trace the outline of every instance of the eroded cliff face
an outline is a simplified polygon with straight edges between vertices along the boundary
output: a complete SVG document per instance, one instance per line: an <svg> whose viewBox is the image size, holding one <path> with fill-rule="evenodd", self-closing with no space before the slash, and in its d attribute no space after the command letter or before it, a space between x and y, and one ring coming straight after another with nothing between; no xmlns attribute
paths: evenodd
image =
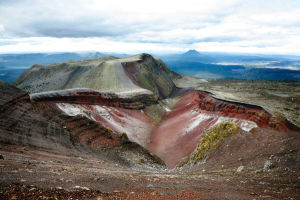
<svg viewBox="0 0 300 200"><path fill-rule="evenodd" d="M115 131L106 124L93 119L99 119L96 114L91 114L87 111L94 109L103 114L103 110L100 105L93 105L94 101L89 101L90 99L82 101L77 101L77 99L81 99L81 95L86 95L86 93L81 93L76 97L74 103L70 105L70 99L63 97L56 99L57 95L52 94L52 98L37 98L37 96L41 97L46 95L37 95L34 102L29 95L14 87L10 87L6 84L0 85L0 91L13 89L18 92L3 92L3 105L0 105L0 144L5 146L14 145L33 148L37 151L44 151L60 155L85 156L91 158L95 158L106 161L110 163L117 163L125 167L131 167L147 165L152 162L153 167L162 167L162 163L158 163L157 159L138 144L130 141L127 135ZM121 108L118 103L116 108L130 112L140 112L140 109L135 110L132 108L127 109ZM136 159L141 159L146 163L137 163ZM129 120L122 124L132 125ZM107 107L104 100L103 108ZM69 103L59 103L66 100ZM137 129L139 127L131 126ZM121 118L121 113L118 113ZM122 151L122 154L117 153Z"/></svg>
<svg viewBox="0 0 300 200"><path fill-rule="evenodd" d="M269 111L264 108L260 106L236 102L219 99L215 97L210 93L204 92L198 92L199 98L199 109L204 113L210 113L215 112L220 116L224 116L228 117L237 118L241 120L246 120L251 121L255 123L260 127L269 127L274 128L280 131L288 130L294 126L287 121L287 120L277 117ZM247 128L242 128L245 129Z"/></svg>
<svg viewBox="0 0 300 200"><path fill-rule="evenodd" d="M31 101L38 102L52 102L55 107L59 110L70 116L76 116L80 115L97 122L107 128L107 129L120 134L126 134L130 140L139 144L145 147L148 142L149 135L151 132L153 125L152 120L145 114L143 109L150 105L157 104L157 97L150 92L148 93L115 93L101 92L88 89L71 89L67 90L62 90L49 92L35 93L30 95Z"/></svg>
<svg viewBox="0 0 300 200"><path fill-rule="evenodd" d="M287 131L294 129L294 126L284 119L281 119L273 115L259 106L227 101L215 98L210 93L201 91L190 91L182 96L181 100L177 103L172 111L165 116L164 120L153 129L148 147L151 151L162 158L169 168L173 168L184 158L191 154L194 150L205 132L216 126L225 122L232 122L238 125L240 131L244 131L248 132L255 128L261 129L263 128L270 129L272 132Z"/></svg>
<svg viewBox="0 0 300 200"><path fill-rule="evenodd" d="M75 89L59 90L46 92L36 93L30 94L30 98L32 101L41 102L46 101L53 102L57 102L79 104L84 104L108 106L125 108L130 109L144 109L147 105L151 105L157 103L157 97L153 93L149 91L127 92L116 93L110 92L102 92L89 89L85 88L77 88Z"/></svg>
<svg viewBox="0 0 300 200"><path fill-rule="evenodd" d="M102 125L106 128L121 135L126 134L130 140L139 144L145 147L148 142L153 125L151 119L145 114L143 110L125 109L126 108L117 107L102 105L74 104L66 103L56 103L57 108L66 114L71 116L82 115L92 120L97 122Z"/></svg>

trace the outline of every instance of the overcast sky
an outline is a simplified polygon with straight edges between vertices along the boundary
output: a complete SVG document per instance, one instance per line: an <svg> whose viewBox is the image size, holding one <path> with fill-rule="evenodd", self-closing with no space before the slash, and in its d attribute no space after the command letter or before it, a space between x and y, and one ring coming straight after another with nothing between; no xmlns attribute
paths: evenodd
<svg viewBox="0 0 300 200"><path fill-rule="evenodd" d="M50 0L0 0L0 53L17 52L90 51L90 50L106 52L133 53L145 52L157 53L182 52L192 48L201 51L267 53L300 54L300 0L176 0Z"/></svg>

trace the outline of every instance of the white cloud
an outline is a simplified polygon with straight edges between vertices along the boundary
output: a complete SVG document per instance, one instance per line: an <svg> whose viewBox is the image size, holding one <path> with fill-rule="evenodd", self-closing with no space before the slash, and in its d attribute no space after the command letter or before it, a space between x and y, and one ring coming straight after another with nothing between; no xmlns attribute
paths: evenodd
<svg viewBox="0 0 300 200"><path fill-rule="evenodd" d="M64 38L42 37L30 37L26 38L23 38L0 40L0 46L5 40L6 45L2 48L0 48L0 53L4 53L9 52L9 53L24 52L64 52L68 51L72 52L79 51L93 51L129 53L146 52L152 53L155 52L159 52L163 53L168 52L177 52L181 50L181 48L170 45L164 45L147 43L145 44L137 42L131 42L129 43L110 40L106 38L95 38L91 37L87 38Z"/></svg>
<svg viewBox="0 0 300 200"><path fill-rule="evenodd" d="M117 0L102 1L96 0L54 0L50 1L34 0L17 0L13 1L0 1L0 52L33 51L67 51L88 50L113 51L131 53L144 51L149 52L156 52L179 51L185 49L194 48L205 51L228 51L274 53L288 53L299 54L300 17L300 1L284 0L261 1L257 0L250 1L236 0L172 0L154 0L150 1L130 0L125 1Z"/></svg>

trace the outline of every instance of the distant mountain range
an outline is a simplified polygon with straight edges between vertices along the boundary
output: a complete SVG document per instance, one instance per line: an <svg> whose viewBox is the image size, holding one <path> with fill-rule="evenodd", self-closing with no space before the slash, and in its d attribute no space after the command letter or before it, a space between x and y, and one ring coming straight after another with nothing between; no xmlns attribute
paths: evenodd
<svg viewBox="0 0 300 200"><path fill-rule="evenodd" d="M211 52L199 52L195 50L187 50L189 51L179 54L174 54L164 55L160 56L161 58L169 60L188 59L192 59L192 61L195 61L209 64L216 63L224 62L241 63L249 63L268 62L279 63L279 65L286 66L287 64L291 65L295 65L299 67L300 70L300 56L288 55L279 55L257 54L237 53L233 53Z"/></svg>
<svg viewBox="0 0 300 200"><path fill-rule="evenodd" d="M195 50L190 50L182 54L165 55L160 57L171 69L179 73L186 75L209 79L217 78L228 79L258 80L279 80L300 81L300 56L282 55L247 54L235 54L223 53L203 52L199 52Z"/></svg>
<svg viewBox="0 0 300 200"><path fill-rule="evenodd" d="M257 80L279 80L300 81L300 56L286 55L245 54L231 53L199 52L196 50L190 50L183 53L163 55L154 55L160 58L173 70L179 73L186 75L209 79L213 78L234 79ZM50 64L58 62L65 62L69 60L76 61L87 59L97 58L108 55L122 58L130 55L125 54L92 52L80 52L72 53L67 52L63 53L39 53L17 54L4 54L0 55L0 79L8 82L12 82L18 78L21 74L23 72L34 64Z"/></svg>

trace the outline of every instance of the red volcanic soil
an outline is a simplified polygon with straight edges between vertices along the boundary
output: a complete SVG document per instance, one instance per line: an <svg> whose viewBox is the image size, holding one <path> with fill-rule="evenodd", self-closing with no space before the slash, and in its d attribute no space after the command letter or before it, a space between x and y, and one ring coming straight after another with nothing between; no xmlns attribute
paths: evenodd
<svg viewBox="0 0 300 200"><path fill-rule="evenodd" d="M258 106L224 101L214 98L209 92L191 91L184 95L180 101L176 104L174 108L153 131L150 138L151 142L148 147L152 152L164 160L166 164L169 168L172 168L185 157L191 154L198 144L204 130L208 129L217 124L226 121L232 121L237 123L244 130L249 131L257 126L261 128L270 128L273 132L290 130L289 124L284 120L279 119Z"/></svg>
<svg viewBox="0 0 300 200"><path fill-rule="evenodd" d="M153 123L147 115L146 116L143 110L126 109L118 107L106 106L81 104L71 104L59 103L61 104L56 104L58 108L70 115L74 115L71 110L80 110L75 114L80 114L80 113L104 126L105 128L117 133L121 134L126 133L130 140L135 142L143 146L146 146L150 134L153 127Z"/></svg>

